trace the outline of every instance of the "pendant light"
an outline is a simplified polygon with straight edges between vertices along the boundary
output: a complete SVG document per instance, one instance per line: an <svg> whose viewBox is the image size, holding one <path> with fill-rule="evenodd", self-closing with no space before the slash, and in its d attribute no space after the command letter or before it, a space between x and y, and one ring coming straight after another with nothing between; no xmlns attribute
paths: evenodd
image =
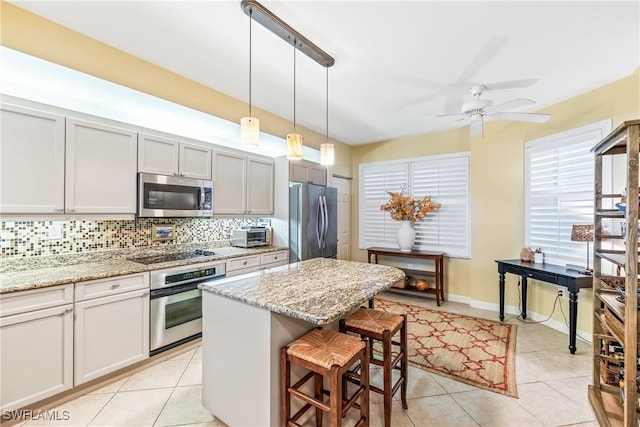
<svg viewBox="0 0 640 427"><path fill-rule="evenodd" d="M294 132L287 134L286 138L287 146L287 159L294 160L298 160L302 159L302 155L303 139L301 134L295 132L296 120L296 49L297 51L295 40L294 42L293 71L293 93L294 97L293 108L293 128Z"/></svg>
<svg viewBox="0 0 640 427"><path fill-rule="evenodd" d="M252 65L252 32L253 10L252 7L249 11L250 24L249 27L249 101L249 117L242 117L240 123L240 145L244 147L257 147L259 144L259 120L251 116L252 108L252 100L251 96L252 92L252 81L251 77Z"/></svg>
<svg viewBox="0 0 640 427"><path fill-rule="evenodd" d="M326 70L326 140L327 142L320 145L320 163L326 166L330 166L334 164L334 145L328 142L329 140L328 121L329 123L329 100L329 94L328 86L329 88L328 71L329 69L327 65Z"/></svg>

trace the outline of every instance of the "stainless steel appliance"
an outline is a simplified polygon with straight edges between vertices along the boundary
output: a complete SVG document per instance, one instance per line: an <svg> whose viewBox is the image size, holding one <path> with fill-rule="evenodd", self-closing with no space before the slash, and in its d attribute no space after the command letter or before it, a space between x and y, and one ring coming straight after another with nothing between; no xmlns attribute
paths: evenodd
<svg viewBox="0 0 640 427"><path fill-rule="evenodd" d="M201 283L224 278L226 270L224 261L215 261L192 265L152 271L150 277L150 355L156 354L202 336L202 291L196 287ZM174 260L178 254L169 254L165 256L148 257L133 259L133 261L149 264Z"/></svg>
<svg viewBox="0 0 640 427"><path fill-rule="evenodd" d="M269 228L262 226L244 226L239 229L232 230L230 241L231 246L241 247L245 248L261 246L268 246L270 243L270 235L271 233Z"/></svg>
<svg viewBox="0 0 640 427"><path fill-rule="evenodd" d="M296 262L317 257L336 258L337 254L337 189L330 187L308 184L294 184L290 186L289 201L289 246L290 262Z"/></svg>
<svg viewBox="0 0 640 427"><path fill-rule="evenodd" d="M138 173L138 217L201 217L212 216L213 192L213 181L207 180L144 173Z"/></svg>

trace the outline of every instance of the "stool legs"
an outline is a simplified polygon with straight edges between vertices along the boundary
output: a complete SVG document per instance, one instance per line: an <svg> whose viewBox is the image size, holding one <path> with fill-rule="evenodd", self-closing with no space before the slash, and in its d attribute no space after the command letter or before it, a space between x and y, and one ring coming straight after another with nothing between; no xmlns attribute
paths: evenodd
<svg viewBox="0 0 640 427"><path fill-rule="evenodd" d="M401 375L403 379L403 382L401 386L401 399L402 405L404 409L408 409L407 400L407 389L408 367L408 357L407 334L407 317L405 313L403 316L403 323L400 332L400 339L402 356L401 365Z"/></svg>

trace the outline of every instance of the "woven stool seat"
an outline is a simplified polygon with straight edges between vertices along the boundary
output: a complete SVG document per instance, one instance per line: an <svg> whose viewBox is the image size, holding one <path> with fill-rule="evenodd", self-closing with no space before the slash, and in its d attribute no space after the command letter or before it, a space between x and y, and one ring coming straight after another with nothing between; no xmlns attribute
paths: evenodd
<svg viewBox="0 0 640 427"><path fill-rule="evenodd" d="M326 329L315 329L289 344L287 351L288 354L322 367L328 369L335 365L342 367L346 365L353 357L365 347L365 342L357 337L344 334Z"/></svg>
<svg viewBox="0 0 640 427"><path fill-rule="evenodd" d="M377 310L362 308L362 307L345 319L345 323L347 327L354 328L379 334L382 334L385 330L394 331L401 327L404 321L403 316Z"/></svg>

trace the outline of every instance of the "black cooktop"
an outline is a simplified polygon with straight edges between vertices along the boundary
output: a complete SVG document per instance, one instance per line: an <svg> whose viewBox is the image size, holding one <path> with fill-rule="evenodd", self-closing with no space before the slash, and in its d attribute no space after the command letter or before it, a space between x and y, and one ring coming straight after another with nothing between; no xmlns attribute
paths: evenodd
<svg viewBox="0 0 640 427"><path fill-rule="evenodd" d="M183 252L164 254L133 258L128 258L128 260L134 262L142 264L147 265L176 261L190 259L195 259L203 257L211 256L215 255L215 252L206 250L196 250L192 252Z"/></svg>

